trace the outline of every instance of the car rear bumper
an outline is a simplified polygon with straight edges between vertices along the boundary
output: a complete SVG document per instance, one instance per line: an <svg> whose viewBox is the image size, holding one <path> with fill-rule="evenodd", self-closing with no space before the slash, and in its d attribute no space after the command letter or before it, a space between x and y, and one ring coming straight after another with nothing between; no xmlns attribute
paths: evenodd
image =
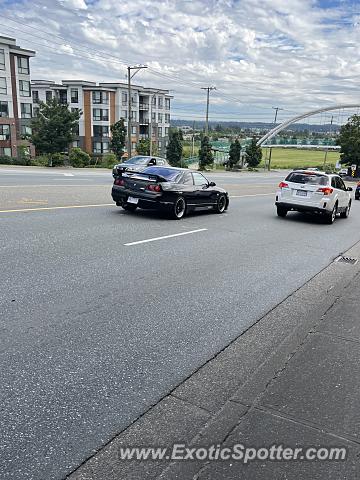
<svg viewBox="0 0 360 480"><path fill-rule="evenodd" d="M301 204L296 204L279 201L275 201L275 205L281 207L290 211L291 210L302 212L323 213L329 212L329 208L325 207L311 205Z"/></svg>
<svg viewBox="0 0 360 480"><path fill-rule="evenodd" d="M137 192L114 185L113 184L112 191L112 197L114 201L118 204L126 204L129 196L138 198L138 207L143 208L156 208L167 209L174 203L165 199L162 193L154 194L156 193L149 194L141 192Z"/></svg>

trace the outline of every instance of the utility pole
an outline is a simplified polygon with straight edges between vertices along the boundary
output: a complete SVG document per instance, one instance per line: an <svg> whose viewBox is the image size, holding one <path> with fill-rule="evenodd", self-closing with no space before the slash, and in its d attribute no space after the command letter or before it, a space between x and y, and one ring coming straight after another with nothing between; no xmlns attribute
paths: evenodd
<svg viewBox="0 0 360 480"><path fill-rule="evenodd" d="M271 107L275 110L275 114L273 126L275 127L277 119L278 113L279 110L283 110L282 108L278 107ZM270 147L269 152L268 167L268 171L270 171L271 167L272 148L273 147Z"/></svg>
<svg viewBox="0 0 360 480"><path fill-rule="evenodd" d="M328 144L326 147L324 159L323 168L325 170L326 163L327 159L328 149ZM329 137L330 137L332 132L333 118L334 118L332 114L331 119L329 131Z"/></svg>
<svg viewBox="0 0 360 480"><path fill-rule="evenodd" d="M194 149L195 145L195 121L193 121L192 134L192 144L191 153L191 157L194 157L195 147Z"/></svg>
<svg viewBox="0 0 360 480"><path fill-rule="evenodd" d="M211 86L207 87L202 87L200 88L207 91L207 98L206 111L205 130L205 134L207 137L208 133L208 121L209 111L209 107L210 91L212 90L216 90L216 87L214 86Z"/></svg>
<svg viewBox="0 0 360 480"><path fill-rule="evenodd" d="M127 67L128 77L128 121L127 130L128 142L127 149L128 157L126 158L130 159L131 157L131 149L132 145L131 138L131 108L132 104L131 99L131 79L142 69L147 68L147 66L143 66L139 65L137 66L129 66ZM132 75L131 72L132 70L136 70L135 71Z"/></svg>

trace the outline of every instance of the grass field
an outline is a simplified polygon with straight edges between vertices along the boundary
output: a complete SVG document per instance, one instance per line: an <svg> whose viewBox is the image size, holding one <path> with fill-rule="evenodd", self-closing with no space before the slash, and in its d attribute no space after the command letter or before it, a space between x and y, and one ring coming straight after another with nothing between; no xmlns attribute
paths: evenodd
<svg viewBox="0 0 360 480"><path fill-rule="evenodd" d="M281 148L273 148L272 153L271 168L281 168L288 169L297 168L322 166L324 161L325 151L313 150L285 149ZM327 165L334 166L339 159L340 155L339 152L335 152L329 151L327 155ZM263 151L263 159L260 166L264 166L264 161L267 160L269 153L268 149L264 148Z"/></svg>

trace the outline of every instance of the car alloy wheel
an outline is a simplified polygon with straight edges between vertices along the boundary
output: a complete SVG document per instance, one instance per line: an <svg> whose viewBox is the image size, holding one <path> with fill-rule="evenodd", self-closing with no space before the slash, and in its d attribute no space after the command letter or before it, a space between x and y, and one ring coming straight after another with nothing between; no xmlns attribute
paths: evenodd
<svg viewBox="0 0 360 480"><path fill-rule="evenodd" d="M333 209L330 214L327 214L326 219L328 224L333 224L336 218L337 210L338 206L337 203L336 203L333 208Z"/></svg>
<svg viewBox="0 0 360 480"><path fill-rule="evenodd" d="M226 207L226 197L224 194L220 194L217 200L217 205L216 203L215 209L216 213L222 214L225 211Z"/></svg>
<svg viewBox="0 0 360 480"><path fill-rule="evenodd" d="M172 214L173 218L179 220L185 215L186 207L186 203L184 198L180 196L181 197L178 197L174 203L173 208Z"/></svg>
<svg viewBox="0 0 360 480"><path fill-rule="evenodd" d="M348 218L348 217L350 213L351 207L351 200L346 208L346 210L340 214L340 217L343 218Z"/></svg>

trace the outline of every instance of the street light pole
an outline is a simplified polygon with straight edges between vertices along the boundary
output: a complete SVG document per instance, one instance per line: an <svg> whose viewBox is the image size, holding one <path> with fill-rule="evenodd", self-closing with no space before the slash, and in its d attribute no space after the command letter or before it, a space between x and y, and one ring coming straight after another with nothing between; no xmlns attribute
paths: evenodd
<svg viewBox="0 0 360 480"><path fill-rule="evenodd" d="M268 171L270 171L271 167L272 149L271 145L269 150L268 167ZM283 109L279 107L272 107L275 111L274 123L274 127L275 127L277 119L278 111Z"/></svg>
<svg viewBox="0 0 360 480"><path fill-rule="evenodd" d="M200 88L207 91L207 96L206 111L205 130L205 134L207 137L208 133L208 125L209 109L210 91L212 90L216 90L216 87L214 86L211 86L207 87L202 87Z"/></svg>
<svg viewBox="0 0 360 480"><path fill-rule="evenodd" d="M140 65L136 66L129 66L127 67L128 85L128 121L127 130L128 142L127 146L128 158L129 160L131 157L131 144L132 146L131 137L131 104L132 106L131 97L131 79L142 69L147 68L147 66L143 66ZM131 70L135 70L135 72L131 75Z"/></svg>

